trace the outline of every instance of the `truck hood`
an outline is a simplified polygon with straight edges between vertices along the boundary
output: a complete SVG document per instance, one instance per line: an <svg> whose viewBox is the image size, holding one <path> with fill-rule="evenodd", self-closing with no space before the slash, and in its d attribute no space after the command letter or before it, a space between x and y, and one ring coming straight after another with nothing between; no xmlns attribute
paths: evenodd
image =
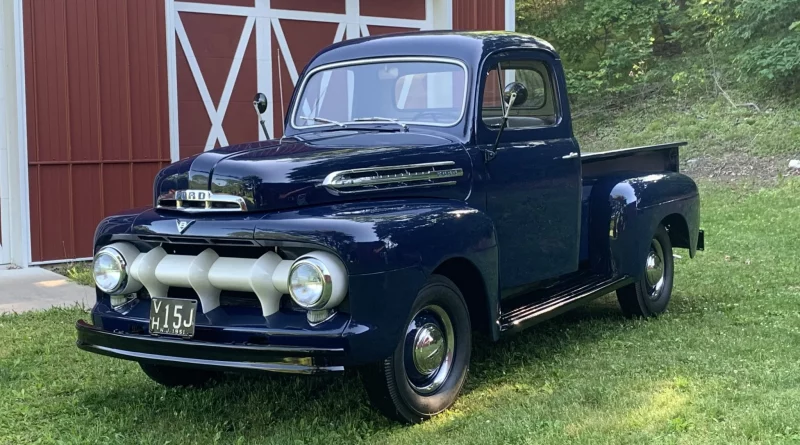
<svg viewBox="0 0 800 445"><path fill-rule="evenodd" d="M406 132L382 132L348 129L307 134L297 137L235 145L207 152L166 167L156 177L154 187L156 205L174 201L158 199L173 196L180 190L211 191L210 197L243 197L248 212L270 211L361 199L392 198L407 196L464 200L470 193L472 169L470 156L461 144L444 136Z"/></svg>

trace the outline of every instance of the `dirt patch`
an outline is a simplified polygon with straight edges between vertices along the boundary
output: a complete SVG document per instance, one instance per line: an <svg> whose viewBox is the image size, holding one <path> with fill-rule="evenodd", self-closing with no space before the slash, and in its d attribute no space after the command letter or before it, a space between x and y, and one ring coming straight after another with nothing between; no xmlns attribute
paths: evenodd
<svg viewBox="0 0 800 445"><path fill-rule="evenodd" d="M788 156L757 157L745 154L737 153L725 155L721 157L705 156L683 159L681 163L681 171L694 178L723 182L748 181L766 185L775 185L782 178L793 176L800 176L800 169L789 167L790 160L800 159L800 153Z"/></svg>

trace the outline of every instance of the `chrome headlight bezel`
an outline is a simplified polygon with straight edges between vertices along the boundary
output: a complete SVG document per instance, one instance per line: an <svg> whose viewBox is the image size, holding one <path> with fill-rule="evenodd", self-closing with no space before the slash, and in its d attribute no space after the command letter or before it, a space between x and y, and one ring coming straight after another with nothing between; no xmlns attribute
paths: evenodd
<svg viewBox="0 0 800 445"><path fill-rule="evenodd" d="M127 287L128 279L129 279L127 270L128 266L126 259L121 252L113 247L107 246L100 249L94 256L93 275L94 282L98 289L107 294L114 295ZM98 282L95 266L101 256L108 256L115 262L117 267L119 268L120 278L113 288L107 288L103 286Z"/></svg>
<svg viewBox="0 0 800 445"><path fill-rule="evenodd" d="M330 300L332 295L333 289L332 277L330 271L323 261L313 257L304 257L292 263L288 276L287 283L290 295L294 302L305 309L310 310L315 310L324 308ZM295 273L301 266L309 266L316 272L321 279L322 289L318 298L312 304L305 304L298 299L293 290L292 280Z"/></svg>

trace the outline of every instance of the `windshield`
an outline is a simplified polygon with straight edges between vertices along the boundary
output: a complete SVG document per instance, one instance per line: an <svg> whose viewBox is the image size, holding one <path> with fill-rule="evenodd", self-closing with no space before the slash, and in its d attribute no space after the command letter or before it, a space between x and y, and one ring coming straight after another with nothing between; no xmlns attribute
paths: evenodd
<svg viewBox="0 0 800 445"><path fill-rule="evenodd" d="M463 116L466 97L466 72L462 63L445 59L393 59L377 59L368 63L360 62L315 70L307 78L295 103L292 119L292 126L298 129L323 126L343 126L354 123L366 123L397 124L399 129L411 125L452 126L459 122Z"/></svg>

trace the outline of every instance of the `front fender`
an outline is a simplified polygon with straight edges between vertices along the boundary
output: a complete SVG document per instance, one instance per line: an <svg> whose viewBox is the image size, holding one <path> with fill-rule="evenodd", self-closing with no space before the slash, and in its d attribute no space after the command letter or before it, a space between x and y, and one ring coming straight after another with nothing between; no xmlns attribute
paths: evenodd
<svg viewBox="0 0 800 445"><path fill-rule="evenodd" d="M682 221L688 230L690 255L694 257L699 233L699 193L693 180L683 174L667 173L625 178L618 177L601 179L592 189L591 225L593 242L590 247L590 255L595 269L606 270L616 276L629 276L637 279L641 277L644 270L642 266L649 250L650 241L659 224L665 221Z"/></svg>
<svg viewBox="0 0 800 445"><path fill-rule="evenodd" d="M451 256L468 257L496 246L496 237L493 223L487 215L458 201L436 200L393 200L378 202L368 201L310 208L266 215L255 224L255 239L264 241L293 242L318 245L338 254L346 264L351 275L370 274L411 267L417 267L428 273L432 272L440 263Z"/></svg>
<svg viewBox="0 0 800 445"><path fill-rule="evenodd" d="M498 309L497 253L496 236L492 221L486 214L459 201L428 199L408 199L385 201L366 201L310 207L282 212L214 215L178 215L174 213L150 211L108 219L98 230L96 246L122 235L153 235L232 239L255 239L265 246L294 246L331 251L342 259L348 269L350 289L342 310L350 314L351 319L343 334L348 339L354 363L367 363L382 359L392 353L405 327L405 323L416 295L436 268L448 260L455 258L468 260L482 277L487 298L485 315L495 321ZM184 233L179 233L176 223L178 216L182 219L196 218Z"/></svg>
<svg viewBox="0 0 800 445"><path fill-rule="evenodd" d="M365 363L383 359L392 353L406 327L405 323L416 295L437 267L453 257L470 261L481 276L487 298L485 311L477 315L496 320L498 308L497 249L494 225L487 215L461 202L440 200L396 200L381 202L361 202L311 208L266 216L257 224L255 235L258 240L312 243L337 253L347 266L350 276L350 287L347 305L353 320L344 335L350 335L350 344L359 361Z"/></svg>

